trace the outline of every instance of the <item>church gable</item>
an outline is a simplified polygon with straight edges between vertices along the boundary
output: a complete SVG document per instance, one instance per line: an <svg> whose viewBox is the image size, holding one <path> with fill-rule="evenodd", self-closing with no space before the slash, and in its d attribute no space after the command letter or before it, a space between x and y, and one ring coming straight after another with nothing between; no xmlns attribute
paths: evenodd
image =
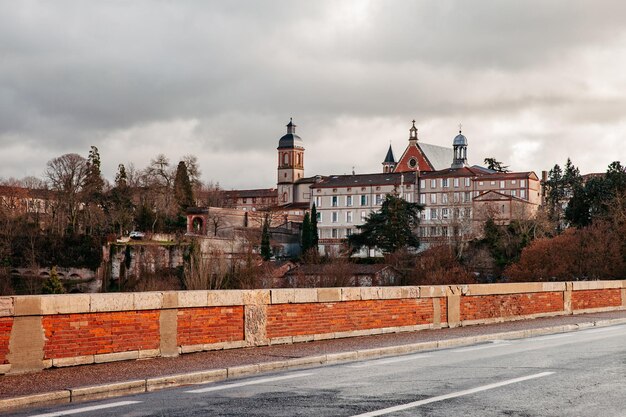
<svg viewBox="0 0 626 417"><path fill-rule="evenodd" d="M396 166L394 172L414 172L418 166L420 171L432 171L435 169L424 154L416 144L409 144Z"/></svg>
<svg viewBox="0 0 626 417"><path fill-rule="evenodd" d="M474 201L509 201L515 199L515 198L509 195L503 194L499 192L491 190L483 193L479 195L474 198Z"/></svg>

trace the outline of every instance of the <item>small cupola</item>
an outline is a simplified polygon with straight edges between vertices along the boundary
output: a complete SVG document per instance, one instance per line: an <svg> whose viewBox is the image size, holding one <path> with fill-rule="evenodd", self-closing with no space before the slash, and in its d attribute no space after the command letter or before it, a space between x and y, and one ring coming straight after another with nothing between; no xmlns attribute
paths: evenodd
<svg viewBox="0 0 626 417"><path fill-rule="evenodd" d="M452 163L451 168L462 168L467 166L467 150L468 142L466 137L462 133L462 127L463 126L459 125L459 134L454 138L453 143L453 148L454 158Z"/></svg>

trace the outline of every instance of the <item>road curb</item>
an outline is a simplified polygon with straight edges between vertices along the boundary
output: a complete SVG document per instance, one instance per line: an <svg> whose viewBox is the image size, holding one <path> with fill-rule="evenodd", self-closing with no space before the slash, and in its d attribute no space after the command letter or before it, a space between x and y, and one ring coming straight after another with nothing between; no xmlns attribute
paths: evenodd
<svg viewBox="0 0 626 417"><path fill-rule="evenodd" d="M626 324L626 318L600 320L571 324L471 336L450 339L351 351L268 362L195 372L91 386L72 388L50 392L10 398L0 399L0 411L5 411L40 403L65 403L106 398L131 394L150 392L160 389L213 382L281 369L292 369L322 365L356 361L365 359L413 353L430 350L464 346L495 340L516 339L546 335L565 333L597 327L605 327L613 325Z"/></svg>

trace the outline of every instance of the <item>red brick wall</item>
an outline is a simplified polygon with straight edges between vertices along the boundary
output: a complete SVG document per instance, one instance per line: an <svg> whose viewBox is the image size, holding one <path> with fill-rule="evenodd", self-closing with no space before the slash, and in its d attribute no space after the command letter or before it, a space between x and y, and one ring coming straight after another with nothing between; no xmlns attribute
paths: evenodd
<svg viewBox="0 0 626 417"><path fill-rule="evenodd" d="M272 338L290 336L317 334L378 328L427 324L433 323L433 309L432 299L395 299L393 300L372 300L326 303L283 304L269 305L267 309L267 337Z"/></svg>
<svg viewBox="0 0 626 417"><path fill-rule="evenodd" d="M42 320L46 339L44 347L44 357L48 359L107 353L159 348L160 342L159 319L159 311L153 310L139 311L75 314L71 314L44 316Z"/></svg>
<svg viewBox="0 0 626 417"><path fill-rule="evenodd" d="M213 307L191 308L180 309L178 312L178 329L177 344L183 346L244 340L244 306L232 306L230 307Z"/></svg>
<svg viewBox="0 0 626 417"><path fill-rule="evenodd" d="M499 295L471 296L461 297L460 304L460 315L461 320L472 320L527 315L562 311L564 308L563 295L561 292L542 292L538 293L515 294Z"/></svg>
<svg viewBox="0 0 626 417"><path fill-rule="evenodd" d="M618 306L622 306L621 293L621 289L605 289L601 290L588 290L572 291L572 309L575 310L604 307Z"/></svg>
<svg viewBox="0 0 626 417"><path fill-rule="evenodd" d="M12 326L13 324L13 317L7 317L5 318L0 318L0 364L5 364L9 361L5 358L9 352L9 344Z"/></svg>

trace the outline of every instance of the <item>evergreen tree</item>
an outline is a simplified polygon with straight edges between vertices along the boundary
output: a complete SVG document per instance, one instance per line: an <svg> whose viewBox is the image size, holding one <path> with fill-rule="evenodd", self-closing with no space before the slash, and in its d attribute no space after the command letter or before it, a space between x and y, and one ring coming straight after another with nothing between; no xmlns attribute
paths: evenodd
<svg viewBox="0 0 626 417"><path fill-rule="evenodd" d="M272 254L270 242L269 222L266 217L263 224L261 240L261 255L263 259L267 261L271 258Z"/></svg>
<svg viewBox="0 0 626 417"><path fill-rule="evenodd" d="M193 189L188 174L186 165L184 161L180 161L177 167L174 182L174 196L181 212L183 212L189 207L194 206Z"/></svg>
<svg viewBox="0 0 626 417"><path fill-rule="evenodd" d="M557 223L557 229L558 233L568 226L568 220L573 216L575 212L579 212L584 209L581 199L583 192L583 181L578 168L573 165L572 161L568 158L564 170L557 164L549 171L548 178L544 185L546 192L546 204L548 208L548 214L551 220ZM571 215L567 216L567 209L571 199L576 195L573 206L569 211Z"/></svg>
<svg viewBox="0 0 626 417"><path fill-rule="evenodd" d="M348 241L353 250L358 250L363 247L376 248L385 253L392 253L404 248L418 248L420 243L415 231L419 224L419 212L424 208L420 204L408 202L401 198L388 194L383 202L380 211L371 213L363 225L357 227L359 233L348 236Z"/></svg>
<svg viewBox="0 0 626 417"><path fill-rule="evenodd" d="M87 160L87 169L84 186L84 191L86 195L87 202L98 202L102 194L104 183L101 172L101 161L98 148L92 145Z"/></svg>
<svg viewBox="0 0 626 417"><path fill-rule="evenodd" d="M119 188L122 188L127 187L127 183L128 179L126 171L124 164L119 164L118 167L118 171L115 178L115 186Z"/></svg>
<svg viewBox="0 0 626 417"><path fill-rule="evenodd" d="M318 220L316 206L317 205L313 204L311 212L310 220L311 224L311 246L315 252L318 248L319 239L318 224Z"/></svg>
<svg viewBox="0 0 626 417"><path fill-rule="evenodd" d="M45 294L62 294L66 292L64 287L59 278L55 266L53 266L51 270L50 276L44 281L42 288L42 292Z"/></svg>
<svg viewBox="0 0 626 417"><path fill-rule="evenodd" d="M127 183L127 176L124 164L119 164L117 173L115 179L115 185L108 194L108 200L107 204L108 214L110 218L111 226L118 232L121 237L125 230L129 230L132 226L134 209L134 205L132 199L131 191Z"/></svg>
<svg viewBox="0 0 626 417"><path fill-rule="evenodd" d="M313 245L312 227L309 213L305 213L302 225L301 247L303 254L310 250Z"/></svg>
<svg viewBox="0 0 626 417"><path fill-rule="evenodd" d="M485 157L484 162L487 166L487 168L498 172L509 172L508 166L503 165L503 163L498 161L494 158L486 158Z"/></svg>

